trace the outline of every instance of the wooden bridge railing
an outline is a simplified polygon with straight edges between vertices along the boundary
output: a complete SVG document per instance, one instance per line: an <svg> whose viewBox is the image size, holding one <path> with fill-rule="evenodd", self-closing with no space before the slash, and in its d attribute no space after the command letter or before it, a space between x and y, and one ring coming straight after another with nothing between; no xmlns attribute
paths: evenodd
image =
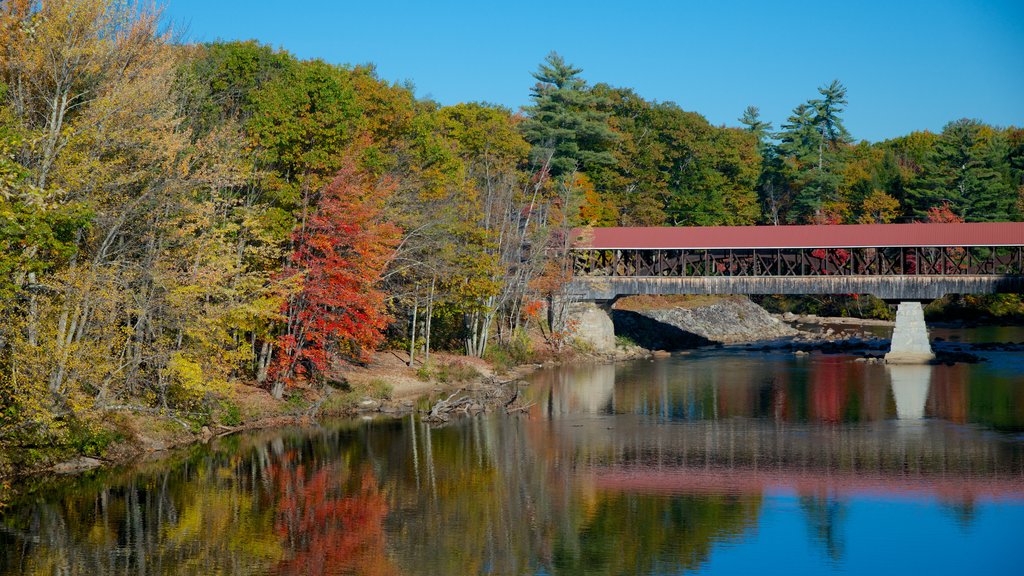
<svg viewBox="0 0 1024 576"><path fill-rule="evenodd" d="M1024 276L1024 246L973 247L838 248L760 249L729 250L722 249L574 249L574 271L577 276L592 277L797 277L820 276Z"/></svg>

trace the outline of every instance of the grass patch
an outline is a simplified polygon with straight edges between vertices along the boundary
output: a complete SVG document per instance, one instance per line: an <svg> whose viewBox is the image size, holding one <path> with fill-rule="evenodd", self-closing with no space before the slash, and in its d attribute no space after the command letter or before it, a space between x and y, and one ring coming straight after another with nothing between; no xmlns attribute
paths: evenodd
<svg viewBox="0 0 1024 576"><path fill-rule="evenodd" d="M579 354L592 354L595 350L592 343L584 339L578 337L574 337L571 342L571 346L574 351Z"/></svg>
<svg viewBox="0 0 1024 576"><path fill-rule="evenodd" d="M366 393L365 395L375 399L389 400L393 397L394 388L392 384L380 378L376 378L371 380L366 386Z"/></svg>
<svg viewBox="0 0 1024 576"><path fill-rule="evenodd" d="M362 400L368 398L380 401L392 399L394 389L392 384L381 378L375 378L365 383L351 384L348 390L340 391L334 391L323 403L320 408L320 413L326 416L336 416L350 414Z"/></svg>
<svg viewBox="0 0 1024 576"><path fill-rule="evenodd" d="M446 383L462 383L474 380L482 375L475 366L462 362L457 361L449 363L442 364L435 370L434 375L439 382Z"/></svg>
<svg viewBox="0 0 1024 576"><path fill-rule="evenodd" d="M616 348L628 348L637 347L640 345L628 335L615 335Z"/></svg>

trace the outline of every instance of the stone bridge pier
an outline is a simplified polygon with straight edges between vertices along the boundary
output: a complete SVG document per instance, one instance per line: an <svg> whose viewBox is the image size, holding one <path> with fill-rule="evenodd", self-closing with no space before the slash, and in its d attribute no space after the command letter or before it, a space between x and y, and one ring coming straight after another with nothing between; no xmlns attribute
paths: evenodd
<svg viewBox="0 0 1024 576"><path fill-rule="evenodd" d="M899 302L896 318L896 322L891 341L890 351L885 355L885 362L891 364L921 364L930 362L935 356L931 348L921 302L917 301Z"/></svg>

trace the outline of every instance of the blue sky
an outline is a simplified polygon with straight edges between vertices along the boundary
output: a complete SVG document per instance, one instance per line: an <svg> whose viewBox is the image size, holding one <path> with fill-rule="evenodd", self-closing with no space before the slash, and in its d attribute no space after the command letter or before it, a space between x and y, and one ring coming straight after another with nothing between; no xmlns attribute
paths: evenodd
<svg viewBox="0 0 1024 576"><path fill-rule="evenodd" d="M715 124L735 125L745 106L755 104L777 128L796 104L817 96L816 88L838 77L848 88L847 126L856 139L881 140L919 129L939 130L950 120L968 116L998 125L1024 125L1024 0L830 1L593 1L377 1L166 0L168 16L189 40L254 39L299 55L339 64L374 63L385 80L414 82L418 96L449 104L464 101L488 101L516 109L529 103L530 73L551 49L582 68L587 81L630 87L649 100L670 101L702 114Z"/></svg>

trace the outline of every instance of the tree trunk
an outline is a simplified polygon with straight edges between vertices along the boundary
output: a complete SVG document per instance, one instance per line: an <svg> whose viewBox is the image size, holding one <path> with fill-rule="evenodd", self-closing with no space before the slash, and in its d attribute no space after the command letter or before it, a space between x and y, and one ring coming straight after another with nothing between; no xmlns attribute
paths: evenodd
<svg viewBox="0 0 1024 576"><path fill-rule="evenodd" d="M431 287L428 300L425 324L425 333L424 360L425 364L429 364L430 360L430 348L431 326L436 278L432 278Z"/></svg>
<svg viewBox="0 0 1024 576"><path fill-rule="evenodd" d="M408 364L410 368L414 366L415 343L416 339L416 325L418 305L418 301L415 297L414 299L412 311L410 343L409 346L409 360Z"/></svg>
<svg viewBox="0 0 1024 576"><path fill-rule="evenodd" d="M272 345L270 341L264 341L257 359L257 369L256 376L257 382L261 384L265 382L268 375L268 371L272 356Z"/></svg>

